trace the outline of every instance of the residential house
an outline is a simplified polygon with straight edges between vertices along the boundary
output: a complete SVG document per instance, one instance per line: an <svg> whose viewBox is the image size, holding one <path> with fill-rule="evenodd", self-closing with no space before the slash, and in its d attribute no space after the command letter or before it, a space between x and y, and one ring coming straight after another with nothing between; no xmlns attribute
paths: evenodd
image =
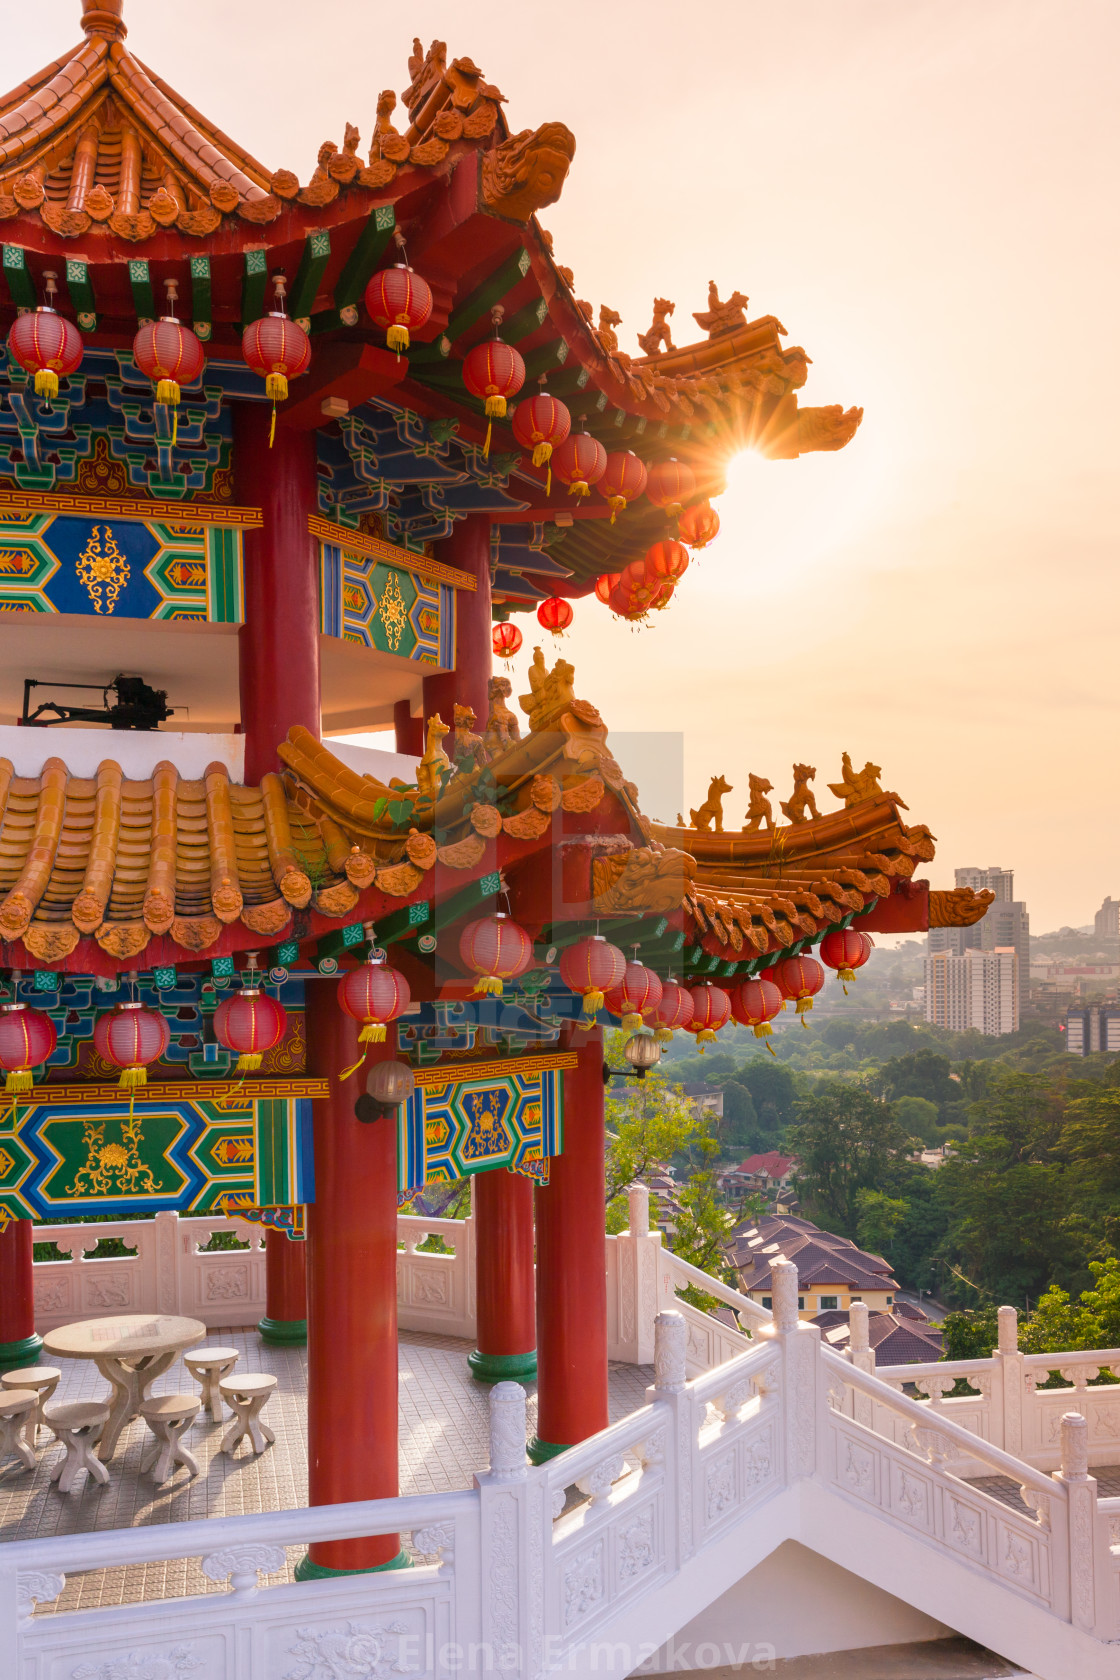
<svg viewBox="0 0 1120 1680"><path fill-rule="evenodd" d="M788 1215L771 1215L754 1222L744 1221L732 1231L731 1259L740 1276L740 1289L765 1308L772 1307L772 1263L781 1257L797 1264L800 1288L799 1310L803 1319L814 1319L820 1312L847 1311L852 1301L864 1301L872 1313L887 1313L894 1307L897 1285L886 1259L861 1250L850 1240L825 1231L806 1219Z"/></svg>

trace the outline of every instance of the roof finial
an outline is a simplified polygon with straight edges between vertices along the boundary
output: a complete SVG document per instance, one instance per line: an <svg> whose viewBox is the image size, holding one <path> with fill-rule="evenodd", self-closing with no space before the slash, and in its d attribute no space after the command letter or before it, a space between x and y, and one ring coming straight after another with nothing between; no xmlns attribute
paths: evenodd
<svg viewBox="0 0 1120 1680"><path fill-rule="evenodd" d="M99 37L109 40L123 40L127 32L123 19L123 0L82 0L82 28L87 36Z"/></svg>

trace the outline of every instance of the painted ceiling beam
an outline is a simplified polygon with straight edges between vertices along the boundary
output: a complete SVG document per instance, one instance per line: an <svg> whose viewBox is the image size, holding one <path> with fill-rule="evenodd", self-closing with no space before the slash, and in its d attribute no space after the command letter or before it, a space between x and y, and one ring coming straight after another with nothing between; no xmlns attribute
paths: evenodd
<svg viewBox="0 0 1120 1680"><path fill-rule="evenodd" d="M294 320L308 320L331 254L330 232L326 229L320 229L309 234L305 241L298 269L288 293L288 312Z"/></svg>
<svg viewBox="0 0 1120 1680"><path fill-rule="evenodd" d="M383 253L393 234L396 225L395 210L391 204L375 207L344 265L334 289L334 307L338 311L358 303L370 278L377 268Z"/></svg>
<svg viewBox="0 0 1120 1680"><path fill-rule="evenodd" d="M13 303L19 308L35 308L38 302L34 283L27 265L25 251L20 246L4 244L2 250L2 271Z"/></svg>
<svg viewBox="0 0 1120 1680"><path fill-rule="evenodd" d="M206 342L210 336L212 316L211 275L209 256L204 255L193 255L190 260L191 308L194 330L202 341Z"/></svg>
<svg viewBox="0 0 1120 1680"><path fill-rule="evenodd" d="M142 322L154 320L159 312L157 308L148 263L145 259L133 258L128 261L129 281L138 321Z"/></svg>
<svg viewBox="0 0 1120 1680"><path fill-rule="evenodd" d="M65 281L67 290L77 315L79 328L85 331L96 330L97 322L96 302L89 276L89 265L84 259L68 258L65 267Z"/></svg>
<svg viewBox="0 0 1120 1680"><path fill-rule="evenodd" d="M265 298L268 279L268 251L262 248L244 251L242 277L240 323L242 330L265 313Z"/></svg>
<svg viewBox="0 0 1120 1680"><path fill-rule="evenodd" d="M444 335L450 344L469 330L509 293L528 274L530 263L529 255L525 247L520 247L465 299L449 318ZM445 357L438 344L420 346L412 352L411 360L419 365L440 361Z"/></svg>

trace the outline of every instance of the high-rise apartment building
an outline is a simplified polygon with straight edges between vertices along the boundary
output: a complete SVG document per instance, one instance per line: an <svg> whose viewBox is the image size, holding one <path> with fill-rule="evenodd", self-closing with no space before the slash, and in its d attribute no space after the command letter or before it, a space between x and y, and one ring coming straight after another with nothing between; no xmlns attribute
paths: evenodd
<svg viewBox="0 0 1120 1680"><path fill-rule="evenodd" d="M1012 947L985 950L975 947L959 955L946 951L931 953L926 960L925 1018L930 1023L952 1031L976 1030L988 1036L1001 1036L1018 1030L1020 986L1018 952Z"/></svg>
<svg viewBox="0 0 1120 1680"><path fill-rule="evenodd" d="M1120 937L1120 902L1108 896L1103 902L1094 919L1094 931L1097 938L1113 938Z"/></svg>
<svg viewBox="0 0 1120 1680"><path fill-rule="evenodd" d="M958 958L973 948L991 953L1000 948L1014 948L1018 957L1018 985L1028 987L1030 974L1029 917L1025 903L1014 899L1014 872L997 866L983 868L969 867L955 869L955 886L972 888L975 892L992 891L996 896L983 919L969 927L930 929L927 940L927 950L930 956L944 951Z"/></svg>

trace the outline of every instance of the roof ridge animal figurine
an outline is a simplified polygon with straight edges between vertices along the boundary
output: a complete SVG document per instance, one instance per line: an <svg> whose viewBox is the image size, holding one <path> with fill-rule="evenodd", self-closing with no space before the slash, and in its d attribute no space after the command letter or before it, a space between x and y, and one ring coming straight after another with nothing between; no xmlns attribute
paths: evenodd
<svg viewBox="0 0 1120 1680"><path fill-rule="evenodd" d="M454 702L454 752L456 763L471 757L478 766L488 761L482 736L474 732L473 727L476 722L476 715L472 707Z"/></svg>
<svg viewBox="0 0 1120 1680"><path fill-rule="evenodd" d="M691 827L699 832L707 832L710 824L714 823L715 832L723 833L722 798L733 790L722 775L711 779L706 799L697 810L690 810Z"/></svg>
<svg viewBox="0 0 1120 1680"><path fill-rule="evenodd" d="M598 337L604 351L609 355L618 352L618 337L614 329L623 321L620 314L602 303L599 308Z"/></svg>
<svg viewBox="0 0 1120 1680"><path fill-rule="evenodd" d="M766 829L772 831L774 827L771 801L764 796L773 791L772 784L769 780L750 773L749 778L750 799L743 832L758 832L761 823L765 821Z"/></svg>
<svg viewBox="0 0 1120 1680"><path fill-rule="evenodd" d="M486 726L485 739L486 746L492 758L520 739L520 727L518 718L505 702L512 696L512 685L509 678L501 675L491 677L488 684L489 702L489 715Z"/></svg>
<svg viewBox="0 0 1120 1680"><path fill-rule="evenodd" d="M663 347L665 351L670 352L676 350L666 318L675 312L675 302L655 297L653 301L653 316L651 325L646 334L639 334L637 341L646 355L652 357Z"/></svg>
<svg viewBox="0 0 1120 1680"><path fill-rule="evenodd" d="M817 807L814 794L807 784L815 777L817 772L815 767L795 763L792 767L794 780L794 789L789 800L780 802L780 808L792 824L808 821L806 809L813 818L818 818L820 814Z"/></svg>
<svg viewBox="0 0 1120 1680"><path fill-rule="evenodd" d="M909 808L896 793L884 791L878 781L883 769L869 760L859 772L855 771L849 753L845 751L842 755L842 781L836 784L827 784L832 794L843 801L846 808L871 798L886 798L904 810Z"/></svg>
<svg viewBox="0 0 1120 1680"><path fill-rule="evenodd" d="M418 802L434 803L440 794L440 774L451 769L449 759L441 744L450 731L437 712L427 719L425 752L417 767Z"/></svg>
<svg viewBox="0 0 1120 1680"><path fill-rule="evenodd" d="M715 280L709 282L708 307L707 312L694 312L693 318L702 329L707 330L710 339L732 331L746 325L745 311L749 301L747 296L736 289L726 301L721 301Z"/></svg>

